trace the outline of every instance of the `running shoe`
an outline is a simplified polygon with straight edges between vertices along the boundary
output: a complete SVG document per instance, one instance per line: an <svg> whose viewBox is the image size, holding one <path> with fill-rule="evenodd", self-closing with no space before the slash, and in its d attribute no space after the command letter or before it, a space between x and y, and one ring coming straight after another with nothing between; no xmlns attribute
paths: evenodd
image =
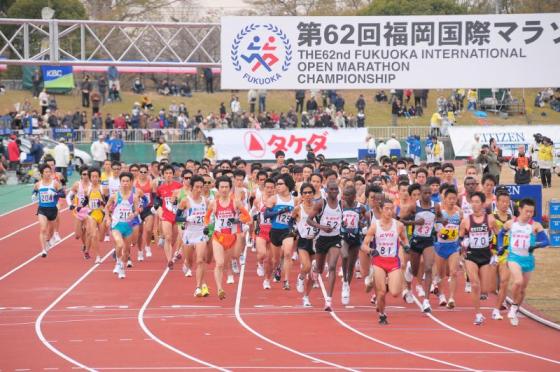
<svg viewBox="0 0 560 372"><path fill-rule="evenodd" d="M325 301L325 305L324 310L330 312L332 311L332 301L331 297L326 297Z"/></svg>
<svg viewBox="0 0 560 372"><path fill-rule="evenodd" d="M361 273L359 270L355 272L355 278L357 279L361 279L362 277Z"/></svg>
<svg viewBox="0 0 560 372"><path fill-rule="evenodd" d="M174 261L172 262L177 262L181 260L182 258L182 254L180 250L177 250L174 255L172 260Z"/></svg>
<svg viewBox="0 0 560 372"><path fill-rule="evenodd" d="M187 268L186 272L184 272L185 277L191 277L193 276L192 271L190 268Z"/></svg>
<svg viewBox="0 0 560 372"><path fill-rule="evenodd" d="M243 266L245 263L245 257L242 253L239 258L239 265Z"/></svg>
<svg viewBox="0 0 560 372"><path fill-rule="evenodd" d="M500 314L500 310L496 308L494 308L492 312L492 319L495 320L503 320L503 316Z"/></svg>
<svg viewBox="0 0 560 372"><path fill-rule="evenodd" d="M425 292L423 288L420 284L417 284L415 288L416 288L416 293L421 297L425 297Z"/></svg>
<svg viewBox="0 0 560 372"><path fill-rule="evenodd" d="M512 305L507 315L507 316L509 319L512 326L518 326L519 322L519 320L517 316L518 306L516 305Z"/></svg>
<svg viewBox="0 0 560 372"><path fill-rule="evenodd" d="M115 274L118 274L120 270L120 261L117 261L115 264L115 266L113 270L114 275Z"/></svg>
<svg viewBox="0 0 560 372"><path fill-rule="evenodd" d="M348 305L350 300L350 287L348 282L343 282L342 286L341 297L341 303L344 305Z"/></svg>
<svg viewBox="0 0 560 372"><path fill-rule="evenodd" d="M376 305L377 301L376 300L376 295L375 293L371 296L370 300L370 304L371 303L374 305Z"/></svg>
<svg viewBox="0 0 560 372"><path fill-rule="evenodd" d="M501 311L508 310L508 307L506 301L504 301L500 306L499 310Z"/></svg>
<svg viewBox="0 0 560 372"><path fill-rule="evenodd" d="M471 293L472 289L471 284L470 282L466 282L465 285L464 292L467 293Z"/></svg>
<svg viewBox="0 0 560 372"><path fill-rule="evenodd" d="M173 270L174 263L173 261L169 261L167 264L167 266L169 270Z"/></svg>
<svg viewBox="0 0 560 372"><path fill-rule="evenodd" d="M308 296L303 296L303 307L312 307L312 305L311 304Z"/></svg>
<svg viewBox="0 0 560 372"><path fill-rule="evenodd" d="M447 307L449 309L453 309L455 307L455 303L454 299L450 298L448 301L446 308Z"/></svg>
<svg viewBox="0 0 560 372"><path fill-rule="evenodd" d="M254 244L253 239L252 240L249 234L247 234L246 237L246 246L249 248L253 248Z"/></svg>
<svg viewBox="0 0 560 372"><path fill-rule="evenodd" d="M226 283L229 284L234 284L234 276L230 274L231 275L228 275Z"/></svg>
<svg viewBox="0 0 560 372"><path fill-rule="evenodd" d="M276 282L280 282L281 278L281 270L279 265L275 270L274 272L274 276L273 281Z"/></svg>
<svg viewBox="0 0 560 372"><path fill-rule="evenodd" d="M60 234L58 232L54 232L53 237L53 238L56 244L57 243L61 241L61 239Z"/></svg>
<svg viewBox="0 0 560 372"><path fill-rule="evenodd" d="M152 257L152 253L151 248L150 246L146 246L145 248L146 256L147 258Z"/></svg>
<svg viewBox="0 0 560 372"><path fill-rule="evenodd" d="M406 269L404 273L404 277L406 282L411 283L413 279L412 271L411 270L411 265L408 261Z"/></svg>
<svg viewBox="0 0 560 372"><path fill-rule="evenodd" d="M231 267L234 274L239 274L239 267L238 263L236 259L232 259L231 262Z"/></svg>
<svg viewBox="0 0 560 372"><path fill-rule="evenodd" d="M366 293L370 293L374 286L374 281L372 277L372 276L369 275L365 277L364 281L365 285L365 289Z"/></svg>
<svg viewBox="0 0 560 372"><path fill-rule="evenodd" d="M41 257L45 258L46 256L47 258L47 251L46 249L42 249Z"/></svg>
<svg viewBox="0 0 560 372"><path fill-rule="evenodd" d="M283 286L282 289L285 290L290 290L289 280L288 282L288 280L284 280L283 282Z"/></svg>
<svg viewBox="0 0 560 372"><path fill-rule="evenodd" d="M339 278L340 277L343 277L343 271L342 267L340 267L337 274Z"/></svg>
<svg viewBox="0 0 560 372"><path fill-rule="evenodd" d="M201 288L199 287L197 287L194 293L194 297L203 297L203 293Z"/></svg>
<svg viewBox="0 0 560 372"><path fill-rule="evenodd" d="M165 241L163 237L160 237L158 240L158 246L163 248L164 246Z"/></svg>
<svg viewBox="0 0 560 372"><path fill-rule="evenodd" d="M90 253L89 255L89 250L88 252L87 250L83 252L84 258L87 260L91 258Z"/></svg>
<svg viewBox="0 0 560 372"><path fill-rule="evenodd" d="M294 251L291 258L293 260L291 261L296 261L298 259L298 255L297 251Z"/></svg>
<svg viewBox="0 0 560 372"><path fill-rule="evenodd" d="M210 293L208 286L205 284L203 284L201 288L202 295L203 297L207 297L211 294Z"/></svg>
<svg viewBox="0 0 560 372"><path fill-rule="evenodd" d="M318 281L314 280L316 281L313 281L312 288L315 288L316 289L320 287Z"/></svg>
<svg viewBox="0 0 560 372"><path fill-rule="evenodd" d="M424 299L422 305L422 311L425 313L431 313L432 310L428 299Z"/></svg>
<svg viewBox="0 0 560 372"><path fill-rule="evenodd" d="M488 294L486 293L482 293L480 296L480 300L482 301L486 301L488 298Z"/></svg>
<svg viewBox="0 0 560 372"><path fill-rule="evenodd" d="M434 283L432 283L430 289L430 293L435 294L433 295L438 295L439 293L439 289L438 284Z"/></svg>
<svg viewBox="0 0 560 372"><path fill-rule="evenodd" d="M439 299L439 306L445 306L447 305L447 301L445 295L442 293L440 293L438 297Z"/></svg>
<svg viewBox="0 0 560 372"><path fill-rule="evenodd" d="M263 289L267 290L270 289L271 289L271 285L269 280L268 279L264 279L266 280L263 280Z"/></svg>
<svg viewBox="0 0 560 372"><path fill-rule="evenodd" d="M104 238L104 242L109 242L110 241L110 237L107 233Z"/></svg>
<svg viewBox="0 0 560 372"><path fill-rule="evenodd" d="M257 274L259 277L263 277L265 275L265 271L264 267L262 263L258 262L257 265Z"/></svg>
<svg viewBox="0 0 560 372"><path fill-rule="evenodd" d="M485 318L481 313L477 313L475 317L475 319L473 323L475 325L482 325L484 322Z"/></svg>
<svg viewBox="0 0 560 372"><path fill-rule="evenodd" d="M414 301L413 297L410 291L406 288L405 288L402 293L402 297L405 302L409 304L412 304Z"/></svg>
<svg viewBox="0 0 560 372"><path fill-rule="evenodd" d="M118 275L118 279L124 279L126 277L124 265L123 267L121 264L120 269Z"/></svg>
<svg viewBox="0 0 560 372"><path fill-rule="evenodd" d="M380 325L387 325L389 324L387 320L387 315L385 314L379 314L379 321L378 321Z"/></svg>
<svg viewBox="0 0 560 372"><path fill-rule="evenodd" d="M127 268L132 268L133 266L133 264L130 258L127 260Z"/></svg>
<svg viewBox="0 0 560 372"><path fill-rule="evenodd" d="M218 292L218 297L220 300L224 300L226 298L226 294L224 290L223 289L219 289Z"/></svg>
<svg viewBox="0 0 560 372"><path fill-rule="evenodd" d="M142 251L138 251L137 261L138 260L140 262L144 261L144 252Z"/></svg>
<svg viewBox="0 0 560 372"><path fill-rule="evenodd" d="M296 283L296 289L298 293L303 293L304 291L304 280L301 276L301 274L298 274L297 280Z"/></svg>
<svg viewBox="0 0 560 372"><path fill-rule="evenodd" d="M95 264L99 264L103 261L101 261L101 257L100 256L96 256L95 263Z"/></svg>

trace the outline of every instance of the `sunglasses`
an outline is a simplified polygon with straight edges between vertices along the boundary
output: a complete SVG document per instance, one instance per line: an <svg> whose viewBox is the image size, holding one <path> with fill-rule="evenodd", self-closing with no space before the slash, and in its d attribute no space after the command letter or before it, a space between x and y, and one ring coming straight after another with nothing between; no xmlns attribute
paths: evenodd
<svg viewBox="0 0 560 372"><path fill-rule="evenodd" d="M140 171L140 174L148 174L148 172L146 171Z"/></svg>
<svg viewBox="0 0 560 372"><path fill-rule="evenodd" d="M416 174L418 172L414 171L411 171L411 174Z"/></svg>
<svg viewBox="0 0 560 372"><path fill-rule="evenodd" d="M213 183L210 181L205 181L204 184L206 185L210 185Z"/></svg>
<svg viewBox="0 0 560 372"><path fill-rule="evenodd" d="M189 180L192 178L190 177L184 177L184 180Z"/></svg>
<svg viewBox="0 0 560 372"><path fill-rule="evenodd" d="M83 173L80 175L85 176L89 175L87 174L89 173Z"/></svg>

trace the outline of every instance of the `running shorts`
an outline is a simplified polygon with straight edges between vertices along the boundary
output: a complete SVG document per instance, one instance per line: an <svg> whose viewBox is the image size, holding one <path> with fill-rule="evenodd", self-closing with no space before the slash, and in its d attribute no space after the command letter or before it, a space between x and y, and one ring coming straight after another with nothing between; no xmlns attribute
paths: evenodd
<svg viewBox="0 0 560 372"><path fill-rule="evenodd" d="M439 242L435 242L434 244L434 248L437 255L444 259L448 259L451 255L457 252L459 252L459 245L457 242L447 243Z"/></svg>
<svg viewBox="0 0 560 372"><path fill-rule="evenodd" d="M207 239L203 232L203 229L190 229L188 228L184 230L183 235L183 240L184 244L194 244L202 242L205 242Z"/></svg>
<svg viewBox="0 0 560 372"><path fill-rule="evenodd" d="M102 209L95 209L91 211L90 210L89 216L95 220L98 225L99 225L103 222L104 216L105 215Z"/></svg>
<svg viewBox="0 0 560 372"><path fill-rule="evenodd" d="M270 231L270 241L274 246L281 247L284 239L289 238L290 236L290 230L288 229L276 229L272 228Z"/></svg>
<svg viewBox="0 0 560 372"><path fill-rule="evenodd" d="M373 257L372 262L373 265L378 267L385 271L387 274L392 272L393 271L400 269L401 265L399 257L393 257L375 256L377 257Z"/></svg>
<svg viewBox="0 0 560 372"><path fill-rule="evenodd" d="M235 243L237 238L236 234L225 233L217 231L214 231L213 236L212 234L213 239L222 245L222 246L225 250L230 249L234 246Z"/></svg>
<svg viewBox="0 0 560 372"><path fill-rule="evenodd" d="M507 262L512 262L518 264L521 268L523 273L533 272L535 268L535 260L533 255L525 256L521 256L510 252L507 258Z"/></svg>
<svg viewBox="0 0 560 372"><path fill-rule="evenodd" d="M341 248L341 239L339 235L335 236L319 236L316 241L315 248L317 254L327 254L330 248Z"/></svg>
<svg viewBox="0 0 560 372"><path fill-rule="evenodd" d="M142 221L145 221L148 217L153 215L150 208L144 208L140 214L140 217Z"/></svg>
<svg viewBox="0 0 560 372"><path fill-rule="evenodd" d="M73 210L73 213L76 218L80 221L84 221L87 217L89 214L91 210L87 207L81 207L79 210L79 212L77 208Z"/></svg>
<svg viewBox="0 0 560 372"><path fill-rule="evenodd" d="M497 256L498 258L498 264L503 264L508 262L509 249L508 251L507 248L501 256ZM493 255L497 255L497 250L495 249L491 249Z"/></svg>
<svg viewBox="0 0 560 372"><path fill-rule="evenodd" d="M46 217L48 221L52 221L56 220L58 213L58 208L56 207L38 207L37 213L35 214L40 215L42 215Z"/></svg>
<svg viewBox="0 0 560 372"><path fill-rule="evenodd" d="M123 238L126 238L132 235L133 231L131 224L127 222L118 222L112 226L112 230L115 230L119 232Z"/></svg>
<svg viewBox="0 0 560 372"><path fill-rule="evenodd" d="M256 237L263 239L267 242L265 243L269 243L271 242L270 235L271 228L269 225L268 227L260 226L259 229L259 231Z"/></svg>
<svg viewBox="0 0 560 372"><path fill-rule="evenodd" d="M313 243L314 243L313 239L309 239L298 237L297 242L297 249L306 251L310 256L314 256L315 252L313 248Z"/></svg>
<svg viewBox="0 0 560 372"><path fill-rule="evenodd" d="M465 259L469 261L474 262L479 268L485 265L486 265L490 264L492 253L490 249L469 249L471 248L467 249L467 250Z"/></svg>
<svg viewBox="0 0 560 372"><path fill-rule="evenodd" d="M422 254L425 249L434 245L434 241L433 237L425 237L413 236L411 240L410 241L410 246L411 250L420 254Z"/></svg>

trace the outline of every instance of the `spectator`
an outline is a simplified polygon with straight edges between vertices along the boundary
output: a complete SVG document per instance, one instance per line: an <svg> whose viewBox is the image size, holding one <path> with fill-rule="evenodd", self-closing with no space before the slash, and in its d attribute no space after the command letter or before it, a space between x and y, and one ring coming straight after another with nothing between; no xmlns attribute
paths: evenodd
<svg viewBox="0 0 560 372"><path fill-rule="evenodd" d="M114 129L125 130L127 129L127 124L125 118L123 114L121 114L116 117L115 117L113 125Z"/></svg>
<svg viewBox="0 0 560 372"><path fill-rule="evenodd" d="M57 104L56 97L54 94L50 94L52 95L49 95L48 108L51 112L53 112L57 111L58 107Z"/></svg>
<svg viewBox="0 0 560 372"><path fill-rule="evenodd" d="M311 116L314 116L318 109L318 105L315 99L315 96L311 96L309 100L307 101L306 105L306 109L307 113Z"/></svg>
<svg viewBox="0 0 560 372"><path fill-rule="evenodd" d="M387 102L388 100L388 98L384 91L385 90L380 90L375 96L375 101L378 102Z"/></svg>
<svg viewBox="0 0 560 372"><path fill-rule="evenodd" d="M107 74L108 86L111 87L115 86L116 90L120 92L120 88L119 73L116 67L114 66L109 66L107 72Z"/></svg>
<svg viewBox="0 0 560 372"><path fill-rule="evenodd" d="M363 113L365 110L366 103L363 95L361 94L360 94L355 104L355 106L358 112L362 111Z"/></svg>
<svg viewBox="0 0 560 372"><path fill-rule="evenodd" d="M501 173L501 166L496 153L490 150L489 146L485 144L480 148L479 155L474 159L476 164L482 169L482 174L489 174L493 176L499 185L499 181Z"/></svg>
<svg viewBox="0 0 560 372"><path fill-rule="evenodd" d="M405 89L404 91L405 103L406 105L410 104L410 102L412 94L412 90L410 89Z"/></svg>
<svg viewBox="0 0 560 372"><path fill-rule="evenodd" d="M117 85L116 84L112 84L109 91L109 101L111 102L122 101L121 97L120 96L120 91Z"/></svg>
<svg viewBox="0 0 560 372"><path fill-rule="evenodd" d="M389 149L385 141L381 140L377 146L376 153L376 158L379 162L382 157L389 157L390 154Z"/></svg>
<svg viewBox="0 0 560 372"><path fill-rule="evenodd" d="M221 102L220 104L219 111L220 115L220 119L224 119L226 117L227 111L226 113L226 108L224 102Z"/></svg>
<svg viewBox="0 0 560 372"><path fill-rule="evenodd" d="M386 144L388 148L390 156L391 157L396 156L397 158L401 156L402 149L401 146L400 142L396 139L396 135L392 133L391 139L387 140Z"/></svg>
<svg viewBox="0 0 560 372"><path fill-rule="evenodd" d="M429 163L438 162L442 163L444 160L444 146L442 142L438 141L437 136L433 135L430 141L427 141L426 146L427 162Z"/></svg>
<svg viewBox="0 0 560 372"><path fill-rule="evenodd" d="M145 90L144 85L141 81L139 77L136 77L136 78L133 83L132 90L135 94L143 94Z"/></svg>
<svg viewBox="0 0 560 372"><path fill-rule="evenodd" d="M206 141L204 149L204 158L210 160L211 164L215 164L215 163L217 159L217 154L214 143L213 142L213 137L210 136L206 138Z"/></svg>
<svg viewBox="0 0 560 372"><path fill-rule="evenodd" d="M110 150L109 149L110 156L110 160L113 161L121 161L121 156L122 150L124 146L124 143L121 137L120 133L116 133L114 131L108 143Z"/></svg>
<svg viewBox="0 0 560 372"><path fill-rule="evenodd" d="M474 141L471 147L471 154L470 158L474 161L477 159L481 152L481 148L480 137L478 134L475 134L474 139ZM479 172L480 174L480 169Z"/></svg>
<svg viewBox="0 0 560 372"><path fill-rule="evenodd" d="M365 115L363 111L359 111L356 116L356 120L357 126L358 127L360 128L365 127Z"/></svg>
<svg viewBox="0 0 560 372"><path fill-rule="evenodd" d="M257 100L257 91L253 89L252 89L248 91L248 96L249 112L254 115L256 106Z"/></svg>
<svg viewBox="0 0 560 372"><path fill-rule="evenodd" d="M46 91L44 88L38 96L39 102L41 109L41 115L45 115L47 111L48 107L49 100L49 96Z"/></svg>
<svg viewBox="0 0 560 372"><path fill-rule="evenodd" d="M91 95L92 109L92 115L94 115L99 112L99 110L102 98L101 97L100 93L96 92L98 91L93 91Z"/></svg>
<svg viewBox="0 0 560 372"><path fill-rule="evenodd" d="M554 150L553 143L551 139L547 137L542 137L542 141L539 146L538 157L538 166L539 164L541 182L544 188L551 188L551 181L552 177L551 173L554 163Z"/></svg>
<svg viewBox="0 0 560 372"><path fill-rule="evenodd" d="M90 105L90 94L92 89L92 85L89 79L89 75L86 75L84 80L81 85L82 101L82 107L84 107L88 108Z"/></svg>
<svg viewBox="0 0 560 372"><path fill-rule="evenodd" d="M214 93L213 86L213 73L211 68L204 68L203 73L205 81L206 93Z"/></svg>
<svg viewBox="0 0 560 372"><path fill-rule="evenodd" d="M531 180L531 159L525 152L525 146L521 144L518 148L518 152L516 156L512 156L509 163L510 167L515 171L514 180L515 184L529 184Z"/></svg>
<svg viewBox="0 0 560 372"><path fill-rule="evenodd" d="M412 158L414 164L418 165L419 163L420 165L421 149L421 144L420 137L418 136L409 136L407 139L407 144L408 146L407 151L410 158Z"/></svg>
<svg viewBox="0 0 560 372"><path fill-rule="evenodd" d="M238 97L234 96L230 104L232 115L234 117L240 114L241 108L240 103L238 99Z"/></svg>
<svg viewBox="0 0 560 372"><path fill-rule="evenodd" d="M70 151L66 143L66 139L63 137L61 137L58 144L54 147L53 156L55 160L55 170L61 174L63 178L63 184L65 184L68 178L67 171L71 159L70 156Z"/></svg>
<svg viewBox="0 0 560 372"><path fill-rule="evenodd" d="M178 96L179 94L179 88L175 81L172 79L170 82L169 86L169 90L170 94L174 96Z"/></svg>
<svg viewBox="0 0 560 372"><path fill-rule="evenodd" d="M311 145L310 144L306 144L306 149L307 153L306 156L306 161L309 163L314 163L316 158L315 154Z"/></svg>
<svg viewBox="0 0 560 372"><path fill-rule="evenodd" d="M93 129L92 137L96 137L97 134L99 130L101 130L103 127L103 118L101 114L102 113L96 112L92 117L92 131Z"/></svg>
<svg viewBox="0 0 560 372"><path fill-rule="evenodd" d="M156 161L160 162L165 159L169 160L171 149L167 143L166 143L165 139L162 135L158 140L158 143L154 145L154 148L156 156Z"/></svg>
<svg viewBox="0 0 560 372"><path fill-rule="evenodd" d="M107 98L107 93L108 85L107 81L103 75L101 75L98 80L97 84L98 86L98 90L101 97L101 105L105 105Z"/></svg>
<svg viewBox="0 0 560 372"><path fill-rule="evenodd" d="M3 154L1 152L0 154L0 185L6 184L7 182L7 166L5 158Z"/></svg>
<svg viewBox="0 0 560 372"><path fill-rule="evenodd" d="M397 120L399 113L401 110L401 103L399 99L398 98L394 98L393 100L391 114L392 112L392 126L397 126Z"/></svg>
<svg viewBox="0 0 560 372"><path fill-rule="evenodd" d="M147 95L144 95L143 98L141 107L145 110L153 110L153 105L150 99Z"/></svg>
<svg viewBox="0 0 560 372"><path fill-rule="evenodd" d="M93 142L90 148L91 153L93 162L93 167L100 169L104 161L107 160L107 156L110 150L108 145L105 141L105 136L102 134L100 134L97 141Z"/></svg>
<svg viewBox="0 0 560 372"><path fill-rule="evenodd" d="M467 109L469 111L475 111L477 108L477 101L478 97L477 90L475 89L469 89L467 95L467 100L468 104Z"/></svg>
<svg viewBox="0 0 560 372"><path fill-rule="evenodd" d="M105 129L110 130L114 128L114 121L111 114L109 113L107 113L105 121Z"/></svg>
<svg viewBox="0 0 560 372"><path fill-rule="evenodd" d="M340 111L344 111L345 100L344 99L341 95L335 95L333 104L334 102L335 109L337 112Z"/></svg>
<svg viewBox="0 0 560 372"><path fill-rule="evenodd" d="M295 92L296 108L296 112L300 113L300 115L303 111L303 108L305 96L305 90L296 90Z"/></svg>
<svg viewBox="0 0 560 372"><path fill-rule="evenodd" d="M16 170L16 172L19 168L20 160L20 151L18 141L15 136L12 136L9 142L8 141L7 150L8 154L9 168L11 170Z"/></svg>
<svg viewBox="0 0 560 372"><path fill-rule="evenodd" d="M192 97L192 90L188 81L185 81L181 86L179 90L179 94L183 97Z"/></svg>
<svg viewBox="0 0 560 372"><path fill-rule="evenodd" d="M267 91L264 89L259 89L257 93L258 93L259 105L259 112L265 112L266 110L266 103Z"/></svg>
<svg viewBox="0 0 560 372"><path fill-rule="evenodd" d="M41 73L40 71L37 67L33 72L32 78L32 82L33 92L32 91L33 98L38 98L41 90Z"/></svg>
<svg viewBox="0 0 560 372"><path fill-rule="evenodd" d="M432 115L430 119L430 135L433 136L437 136L441 135L441 127L442 117L441 113L436 111Z"/></svg>
<svg viewBox="0 0 560 372"><path fill-rule="evenodd" d="M39 163L42 158L44 154L44 145L40 142L38 138L34 137L31 138L31 143L30 154L33 159L33 163L35 164Z"/></svg>

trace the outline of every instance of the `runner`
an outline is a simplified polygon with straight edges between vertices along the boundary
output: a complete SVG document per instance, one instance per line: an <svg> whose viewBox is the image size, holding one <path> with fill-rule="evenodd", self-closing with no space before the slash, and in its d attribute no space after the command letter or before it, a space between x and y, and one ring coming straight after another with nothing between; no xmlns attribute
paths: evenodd
<svg viewBox="0 0 560 372"><path fill-rule="evenodd" d="M181 189L181 184L173 180L174 170L171 165L165 165L163 168L163 182L157 189L157 196L154 200L154 207L158 212L161 222L161 232L164 239L164 249L167 261L167 265L169 269L173 269L173 249L178 233L177 226L175 222L176 203L175 190Z"/></svg>
<svg viewBox="0 0 560 372"><path fill-rule="evenodd" d="M436 224L437 238L437 242L435 243L436 261L436 265L439 270L439 276L442 281L449 274L449 293L447 300L445 295L440 289L439 294L439 305L452 309L455 307L455 295L457 280L457 273L459 262L459 229L462 219L462 211L457 205L457 190L450 183L443 191L443 203L441 207L441 211L443 222Z"/></svg>
<svg viewBox="0 0 560 372"><path fill-rule="evenodd" d="M125 269L125 264L128 259L128 248L130 247L133 230L132 225L132 221L138 217L140 212L138 196L133 192L132 187L133 177L131 173L127 172L122 172L119 177L120 183L120 190L110 197L106 207L106 214L112 214L111 223L112 236L115 242L116 265L113 272L118 275L119 280L126 278Z"/></svg>
<svg viewBox="0 0 560 372"><path fill-rule="evenodd" d="M86 259L90 259L89 246L86 238L87 208L81 208L88 205L85 200L90 191L91 187L89 176L88 167L86 166L82 166L79 171L80 175L80 179L73 184L66 196L66 201L75 218L75 233L74 235L75 239L82 241L82 251Z"/></svg>
<svg viewBox="0 0 560 372"><path fill-rule="evenodd" d="M212 236L212 242L214 258L216 263L214 273L219 299L224 300L226 295L222 285L223 278L224 264L231 261L232 249L235 243L236 237L236 227L240 221L244 223L250 222L251 218L248 212L239 200L235 200L231 195L232 183L231 179L227 177L222 176L216 179L216 185L218 189L217 197L209 206L205 216L204 222L207 226L211 221L213 216L215 220L215 229ZM239 220L235 217L239 212Z"/></svg>
<svg viewBox="0 0 560 372"><path fill-rule="evenodd" d="M266 218L270 218L272 222L272 227L270 231L270 238L273 248L273 260L272 264L275 268L279 263L283 255L282 273L284 278L283 283L283 290L290 290L289 277L292 262L291 258L293 253L294 237L291 230L293 223L291 215L295 204L295 199L291 193L295 186L294 179L288 174L281 174L276 179L276 189L277 193L266 201L266 210L264 216Z"/></svg>
<svg viewBox="0 0 560 372"><path fill-rule="evenodd" d="M186 223L180 218L181 222L177 221L177 214L176 216L177 238L174 243L173 248L174 253L172 258L173 262L177 262L183 258L183 263L182 268L183 274L187 277L192 277L192 270L194 258L194 244L189 244L185 245L183 238ZM181 182L182 186L180 189L176 189L173 193L175 208L190 196L192 191L191 184L191 180L193 176L193 172L188 169L183 169L178 177L174 177L175 182ZM178 172L175 168L175 174Z"/></svg>
<svg viewBox="0 0 560 372"><path fill-rule="evenodd" d="M105 214L104 211L105 202L103 194L102 186L100 182L100 170L95 168L89 168L89 178L91 183L89 191L84 200L86 207L82 208L87 210L87 217L85 221L86 228L87 244L88 249L95 257L95 264L101 264L101 257L99 247L99 243L104 235L104 226L103 222Z"/></svg>
<svg viewBox="0 0 560 372"><path fill-rule="evenodd" d="M473 306L475 311L474 325L482 325L485 319L480 310L481 293L487 293L487 283L491 274L490 267L493 257L490 247L493 232L496 228L494 217L487 214L483 204L486 202L484 193L476 191L471 197L472 214L463 218L460 228L459 235L465 256L465 266L471 285Z"/></svg>
<svg viewBox="0 0 560 372"><path fill-rule="evenodd" d="M434 229L436 221L436 216L440 216L440 209L439 204L435 203L431 200L431 187L427 184L423 184L421 188L420 198L413 207L409 205L403 215L408 216L400 220L406 225L414 225L412 236L410 243L410 253L411 269L413 276L418 277L421 258L423 261L424 276L423 285L423 292L425 295L422 305L422 312L431 312L431 308L429 300L430 290L432 282L432 270L435 258L434 255Z"/></svg>
<svg viewBox="0 0 560 372"><path fill-rule="evenodd" d="M255 198L254 205L254 210L257 211L254 217L256 221L255 235L256 234L255 242L257 250L257 275L260 277L264 277L263 282L263 289L271 289L272 271L272 247L270 239L270 233L272 226L271 218L265 218L266 206L265 201L274 196L275 190L275 180L268 178L263 181L264 189L258 193L258 197ZM259 185L262 176L261 172L258 173Z"/></svg>
<svg viewBox="0 0 560 372"><path fill-rule="evenodd" d="M314 244L314 239L318 232L318 230L307 223L308 216L312 212L314 207L313 198L315 191L314 187L309 183L305 182L300 186L301 196L301 203L294 209L293 217L296 222L298 236L297 239L297 245L298 255L301 263L301 267L298 276L296 286L297 291L303 294L302 302L304 307L312 307L311 303L309 299L309 295L313 285L313 279L310 275L311 273L312 261L315 255Z"/></svg>
<svg viewBox="0 0 560 372"><path fill-rule="evenodd" d="M138 261L144 261L144 252L146 257L152 257L152 253L150 245L152 237L152 233L154 220L154 215L151 210L153 206L153 189L152 180L150 179L148 166L144 164L140 164L138 171L138 177L134 183L136 189L142 191L144 197L142 200L142 210L140 217L143 223L140 226L140 231L138 239L138 244L139 248L138 255Z"/></svg>
<svg viewBox="0 0 560 372"><path fill-rule="evenodd" d="M509 254L507 260L508 265L513 281L511 290L512 292L513 302L508 313L508 317L513 327L519 324L517 313L525 297L526 289L530 280L531 274L534 270L535 266L534 249L543 248L549 245L549 239L541 224L532 220L535 210L535 202L531 199L526 198L521 200L519 206L519 217L505 223L498 236L498 254L502 255L505 250L504 239L505 235L509 234L509 244L507 247Z"/></svg>
<svg viewBox="0 0 560 372"><path fill-rule="evenodd" d="M394 214L394 206L392 200L386 199L380 203L382 212L380 218L372 223L364 239L361 249L372 256L373 272L375 279L377 312L379 313L379 324L388 325L387 317L385 310L387 287L390 294L394 297L399 296L402 288L402 273L400 265L402 259L402 255L399 249L399 240L405 249L408 249L408 240L405 231L404 225L400 222L393 218Z"/></svg>
<svg viewBox="0 0 560 372"><path fill-rule="evenodd" d="M64 197L64 191L59 181L53 179L52 168L47 164L43 164L39 166L41 178L34 186L32 194L32 201L38 200L38 206L37 213L40 229L39 238L42 251L42 258L47 257L47 253L51 246L50 241L54 232L54 223L58 214L58 208L57 206L59 198Z"/></svg>
<svg viewBox="0 0 560 372"><path fill-rule="evenodd" d="M495 289L495 284L499 279L499 285L496 306L492 312L492 320L503 320L500 310L506 310L505 300L509 284L510 274L507 261L509 251L505 251L497 256L497 265L491 265L492 273L490 277L490 290L492 293ZM505 189L497 189L496 194L495 210L493 213L495 220L497 230L501 230L507 221L511 220L513 216L510 212L510 207L511 199L506 187ZM495 236L492 243L492 254L498 254L498 247L497 236ZM509 244L509 236L505 235L501 244L506 248Z"/></svg>
<svg viewBox="0 0 560 372"><path fill-rule="evenodd" d="M370 225L369 216L364 205L356 201L356 190L354 186L346 186L343 191L343 195L341 204L342 210L342 223L341 230L342 242L340 251L342 258L342 262L343 280L341 296L341 303L345 305L349 304L350 298L350 286L354 273L354 269L358 256L363 238L362 229Z"/></svg>
<svg viewBox="0 0 560 372"><path fill-rule="evenodd" d="M324 311L332 311L332 296L336 279L336 268L340 252L341 242L340 231L342 223L342 210L339 200L338 202L339 189L336 182L330 181L327 184L327 198L315 204L307 219L307 223L311 226L319 230L318 236L315 247L316 253L316 265L315 270L319 275L323 273L325 262L328 255L328 272L329 286L326 294Z"/></svg>
<svg viewBox="0 0 560 372"><path fill-rule="evenodd" d="M237 237L232 254L231 267L234 274L239 274L240 270L240 265L244 265L244 256L241 254L246 243L246 236L249 229L247 225L241 225L237 227ZM249 202L249 192L244 184L246 175L246 171L239 169L235 169L233 172L233 180L234 184L233 191L234 197L241 202L246 211L250 209ZM233 276L228 277L228 283L233 284Z"/></svg>
<svg viewBox="0 0 560 372"><path fill-rule="evenodd" d="M196 289L194 295L196 297L207 297L210 293L207 285L204 279L204 275L206 270L207 246L207 237L204 233L204 217L206 214L208 202L202 195L204 180L201 176L193 176L190 180L191 191L191 195L183 199L179 204L176 216L176 222L185 222L186 227L183 234L183 243L187 246L193 246L195 251L196 259Z"/></svg>

